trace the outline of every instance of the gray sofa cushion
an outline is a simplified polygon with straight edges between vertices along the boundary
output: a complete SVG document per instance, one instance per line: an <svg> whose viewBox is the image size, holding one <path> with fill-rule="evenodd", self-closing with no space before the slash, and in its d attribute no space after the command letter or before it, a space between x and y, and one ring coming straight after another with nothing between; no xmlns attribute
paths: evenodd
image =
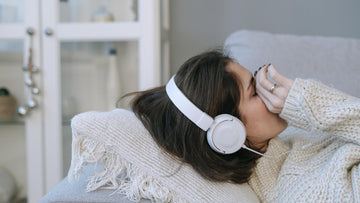
<svg viewBox="0 0 360 203"><path fill-rule="evenodd" d="M224 47L227 52L240 64L252 71L265 64L272 63L280 73L291 78L299 77L304 79L311 78L319 80L325 84L360 98L360 39L349 39L336 37L302 36L278 34L274 34L263 32L241 30L231 34L226 40Z"/></svg>

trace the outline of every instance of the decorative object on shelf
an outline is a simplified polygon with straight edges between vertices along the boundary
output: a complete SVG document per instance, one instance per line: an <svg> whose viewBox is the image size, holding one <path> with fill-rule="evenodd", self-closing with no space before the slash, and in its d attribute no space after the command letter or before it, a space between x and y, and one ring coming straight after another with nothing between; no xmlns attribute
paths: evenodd
<svg viewBox="0 0 360 203"><path fill-rule="evenodd" d="M115 20L113 15L105 6L101 6L92 14L91 19L91 21L96 22L113 22Z"/></svg>
<svg viewBox="0 0 360 203"><path fill-rule="evenodd" d="M7 88L0 88L0 121L8 121L12 120L16 109L16 101L14 97L12 96Z"/></svg>
<svg viewBox="0 0 360 203"><path fill-rule="evenodd" d="M107 109L110 110L114 109L116 106L116 102L119 100L121 92L121 86L120 81L121 83L119 67L117 65L117 53L116 49L113 48L109 50L109 68L107 74L107 87L106 85L107 91Z"/></svg>
<svg viewBox="0 0 360 203"><path fill-rule="evenodd" d="M40 91L35 82L33 78L33 74L39 72L39 67L34 66L33 61L33 51L32 46L33 36L35 33L34 29L28 27L27 32L27 33L30 37L30 41L29 52L28 61L26 66L23 66L23 70L25 74L25 84L27 87L27 92L28 98L25 106L20 106L18 109L18 113L19 115L24 116L28 114L30 110L34 109L38 106L37 102L34 97L34 95L39 95Z"/></svg>

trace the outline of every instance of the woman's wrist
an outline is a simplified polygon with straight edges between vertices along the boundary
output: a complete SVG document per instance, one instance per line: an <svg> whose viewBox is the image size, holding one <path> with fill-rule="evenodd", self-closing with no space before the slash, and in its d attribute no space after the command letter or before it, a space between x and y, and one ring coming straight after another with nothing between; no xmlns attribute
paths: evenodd
<svg viewBox="0 0 360 203"><path fill-rule="evenodd" d="M305 104L304 97L303 97L306 91L307 87L307 81L299 78L296 78L294 81L292 86L287 96L285 101L284 106L279 116L288 122L289 125L295 126L304 129L308 126L308 122L305 115L304 108L306 108Z"/></svg>

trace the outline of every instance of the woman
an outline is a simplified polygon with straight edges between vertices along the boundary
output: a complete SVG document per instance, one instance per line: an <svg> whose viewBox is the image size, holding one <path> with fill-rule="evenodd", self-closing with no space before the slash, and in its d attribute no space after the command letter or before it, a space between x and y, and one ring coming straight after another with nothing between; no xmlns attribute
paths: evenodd
<svg viewBox="0 0 360 203"><path fill-rule="evenodd" d="M360 201L360 103L358 99L329 88L315 81L298 79L294 81L279 74L273 65L264 66L255 73L256 78L246 69L218 51L211 51L192 57L181 66L174 79L177 87L193 104L213 118L220 114L229 114L240 119L246 128L246 146L231 154L224 154L217 152L208 144L206 132L189 120L174 104L164 86L139 93L133 100L132 109L150 132L157 143L164 149L190 165L205 178L215 181L230 181L236 183L248 182L259 197L261 201L270 202L327 201L349 202ZM259 153L265 153L265 157L260 158ZM245 148L251 149L258 153L253 153ZM297 128L287 128L288 124ZM281 139L277 136L282 132ZM267 76L269 74L274 84Z"/></svg>

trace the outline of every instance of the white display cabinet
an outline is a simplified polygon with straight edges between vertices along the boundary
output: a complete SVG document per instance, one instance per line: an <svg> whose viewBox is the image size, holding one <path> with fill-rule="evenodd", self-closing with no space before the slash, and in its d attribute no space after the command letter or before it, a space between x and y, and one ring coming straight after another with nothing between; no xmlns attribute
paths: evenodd
<svg viewBox="0 0 360 203"><path fill-rule="evenodd" d="M164 83L169 78L168 55L169 47L166 35L168 26L168 0L5 0L0 0L0 87L6 87L16 99L16 106L27 106L27 101L31 99L37 102L37 107L28 109L26 116L15 115L8 121L0 121L0 155L0 163L0 167L6 167L15 177L22 196L27 197L29 203L36 202L56 185L67 173L71 157L71 129L70 124L72 116L85 111L106 111L116 108L116 99L129 92L151 88ZM29 63L30 46L32 50L31 60L38 71L30 75L28 70L22 68ZM24 81L30 76L40 93L34 95ZM121 101L119 106L127 108L127 101Z"/></svg>

